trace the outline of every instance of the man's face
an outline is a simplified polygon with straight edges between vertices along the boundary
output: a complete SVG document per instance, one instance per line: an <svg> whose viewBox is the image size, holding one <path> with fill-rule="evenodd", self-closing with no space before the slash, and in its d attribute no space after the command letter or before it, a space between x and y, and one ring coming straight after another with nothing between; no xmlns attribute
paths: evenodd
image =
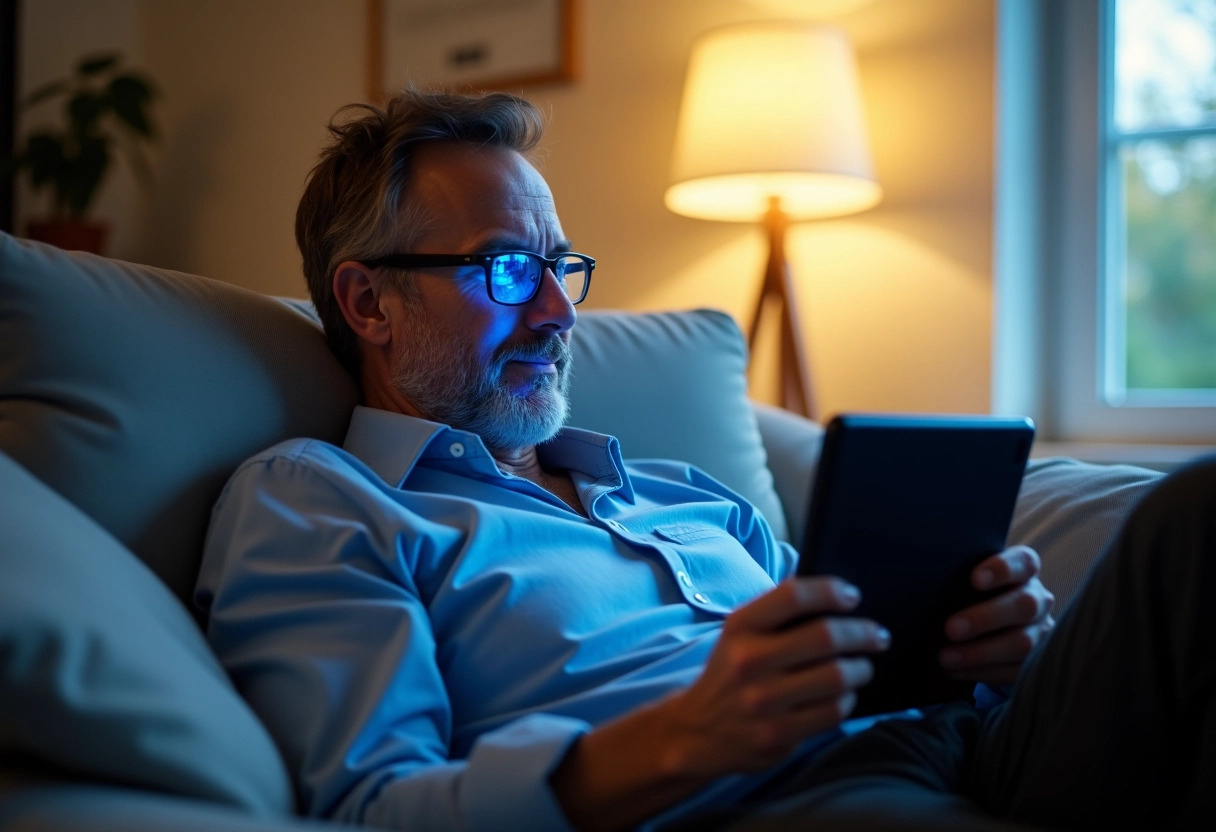
<svg viewBox="0 0 1216 832"><path fill-rule="evenodd" d="M569 334L575 320L575 310L551 273L546 273L536 297L520 306L503 306L488 296L484 270L478 267L413 270L404 278L417 288L417 299L401 300L400 326L394 328L393 384L423 417L478 434L492 451L518 449L550 439L565 421L570 367ZM412 196L420 203L429 221L414 250L421 254L470 254L512 249L551 255L570 247L563 237L549 188L538 172L517 151L432 143L417 152Z"/></svg>

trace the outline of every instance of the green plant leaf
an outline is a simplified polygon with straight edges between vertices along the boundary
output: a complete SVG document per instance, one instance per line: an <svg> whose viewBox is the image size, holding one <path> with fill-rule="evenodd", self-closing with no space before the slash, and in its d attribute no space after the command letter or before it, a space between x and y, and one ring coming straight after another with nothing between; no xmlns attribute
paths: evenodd
<svg viewBox="0 0 1216 832"><path fill-rule="evenodd" d="M77 73L82 76L90 76L98 74L107 70L117 64L120 59L120 55L116 52L111 54L105 54L89 56L82 59L77 66Z"/></svg>
<svg viewBox="0 0 1216 832"><path fill-rule="evenodd" d="M37 190L47 183L56 181L66 164L66 156L61 137L48 132L41 132L29 136L21 164L29 169L33 188Z"/></svg>
<svg viewBox="0 0 1216 832"><path fill-rule="evenodd" d="M150 138L154 135L154 129L147 114L147 107L152 97L151 87L142 79L133 75L124 75L114 78L109 85L109 93L116 116L138 134Z"/></svg>
<svg viewBox="0 0 1216 832"><path fill-rule="evenodd" d="M82 137L90 133L93 127L99 118L107 108L108 102L102 95L86 91L77 92L68 102L67 111L73 134Z"/></svg>
<svg viewBox="0 0 1216 832"><path fill-rule="evenodd" d="M27 108L59 95L68 89L68 83L64 80L58 80L42 85L29 94L23 102L22 106Z"/></svg>
<svg viewBox="0 0 1216 832"><path fill-rule="evenodd" d="M105 138L94 137L82 144L78 156L68 162L57 183L61 193L66 199L66 210L71 217L81 217L86 213L96 194L110 161L108 142Z"/></svg>

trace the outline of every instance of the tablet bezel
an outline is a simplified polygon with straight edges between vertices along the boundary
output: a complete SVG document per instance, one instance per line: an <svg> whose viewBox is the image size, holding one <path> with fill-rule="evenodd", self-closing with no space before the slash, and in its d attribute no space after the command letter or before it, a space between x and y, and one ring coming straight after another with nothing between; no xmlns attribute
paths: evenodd
<svg viewBox="0 0 1216 832"><path fill-rule="evenodd" d="M939 667L937 655L946 642L945 618L986 596L970 587L970 570L980 561L1004 547L1034 434L1033 422L1024 418L975 416L924 416L841 414L828 423L810 497L809 513L798 574L834 574L858 586L863 596L855 615L872 618L892 631L892 648L874 659L875 677L860 693L855 716L906 709L969 696L974 685L950 680Z"/></svg>

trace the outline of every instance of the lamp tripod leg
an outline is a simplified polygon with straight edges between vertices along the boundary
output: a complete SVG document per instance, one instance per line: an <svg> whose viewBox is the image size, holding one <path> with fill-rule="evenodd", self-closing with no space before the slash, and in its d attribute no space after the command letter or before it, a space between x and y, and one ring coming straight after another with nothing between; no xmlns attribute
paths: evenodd
<svg viewBox="0 0 1216 832"><path fill-rule="evenodd" d="M763 285L754 312L749 333L749 350L754 356L757 337L766 302L771 297L778 300L781 308L780 334L777 374L778 390L783 408L815 420L818 415L801 328L794 303L794 295L789 266L784 254L784 242L787 219L781 209L779 201L775 196L770 201L766 222L770 246Z"/></svg>

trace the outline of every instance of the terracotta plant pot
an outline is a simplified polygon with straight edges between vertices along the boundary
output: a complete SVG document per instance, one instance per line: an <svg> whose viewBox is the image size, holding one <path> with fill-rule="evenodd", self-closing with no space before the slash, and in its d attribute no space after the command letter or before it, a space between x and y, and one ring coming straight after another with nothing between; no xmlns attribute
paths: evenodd
<svg viewBox="0 0 1216 832"><path fill-rule="evenodd" d="M30 239L50 244L66 250L83 251L103 255L108 228L107 224L73 219L62 219L28 223L27 232Z"/></svg>

